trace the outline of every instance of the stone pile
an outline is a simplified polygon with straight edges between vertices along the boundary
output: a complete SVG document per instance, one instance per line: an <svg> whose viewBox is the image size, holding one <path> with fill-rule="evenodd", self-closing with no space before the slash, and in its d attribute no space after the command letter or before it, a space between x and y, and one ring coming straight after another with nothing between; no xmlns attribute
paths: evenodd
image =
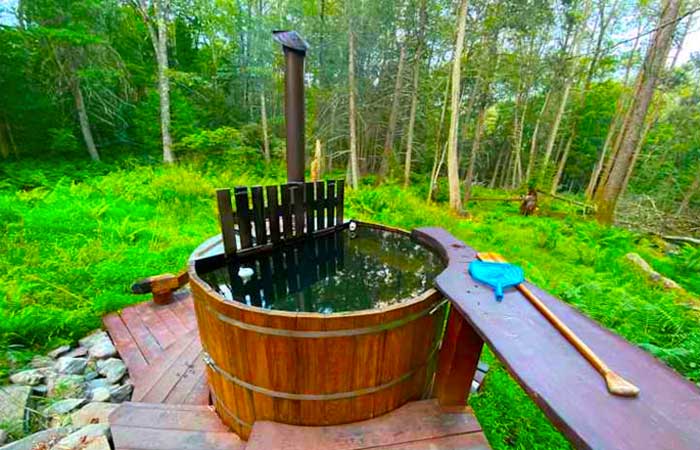
<svg viewBox="0 0 700 450"><path fill-rule="evenodd" d="M129 379L126 366L118 356L115 346L105 331L98 330L80 340L76 347L65 345L55 349L44 356L40 355L35 356L28 367L11 375L9 385L0 386L0 424L6 424L22 430L31 418L33 423L39 422L45 424L45 429L3 446L7 438L7 430L0 429L0 450L107 450L111 449L108 416L122 402L130 399L134 387Z"/></svg>

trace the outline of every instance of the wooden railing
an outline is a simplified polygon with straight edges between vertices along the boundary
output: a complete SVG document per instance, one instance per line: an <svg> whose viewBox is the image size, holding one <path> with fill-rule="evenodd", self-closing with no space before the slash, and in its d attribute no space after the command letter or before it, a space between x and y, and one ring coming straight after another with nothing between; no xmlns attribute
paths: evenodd
<svg viewBox="0 0 700 450"><path fill-rule="evenodd" d="M435 390L439 403L447 409L464 408L478 359L485 343L512 376L559 430L578 448L613 449L700 449L700 389L646 352L599 325L568 305L530 283L524 283L541 301L615 371L641 389L638 397L629 398L611 395L600 375L556 329L516 290L507 291L502 302L495 301L492 290L474 281L467 270L469 263L476 258L476 252L441 228L423 228L412 231L414 237L442 254L448 266L436 279L436 288L451 301L451 311L440 355Z"/></svg>

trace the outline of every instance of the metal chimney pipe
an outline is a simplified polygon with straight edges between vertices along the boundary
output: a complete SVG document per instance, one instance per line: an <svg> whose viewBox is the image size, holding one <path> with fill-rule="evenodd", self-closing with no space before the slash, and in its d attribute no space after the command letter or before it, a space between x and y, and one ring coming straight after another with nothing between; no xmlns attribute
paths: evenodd
<svg viewBox="0 0 700 450"><path fill-rule="evenodd" d="M285 56L285 111L286 133L287 178L289 183L298 182L304 182L305 158L305 109L304 86L304 59L308 45L296 31L273 31L273 39L282 45Z"/></svg>

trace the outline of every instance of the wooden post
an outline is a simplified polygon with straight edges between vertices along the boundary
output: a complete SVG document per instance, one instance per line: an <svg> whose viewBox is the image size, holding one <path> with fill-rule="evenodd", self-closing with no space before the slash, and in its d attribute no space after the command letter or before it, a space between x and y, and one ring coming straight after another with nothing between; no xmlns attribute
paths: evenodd
<svg viewBox="0 0 700 450"><path fill-rule="evenodd" d="M483 341L470 325L455 308L451 307L449 318L439 355L437 372L435 378L435 393L441 407L449 410L462 411L466 406L472 381L474 377L483 345Z"/></svg>

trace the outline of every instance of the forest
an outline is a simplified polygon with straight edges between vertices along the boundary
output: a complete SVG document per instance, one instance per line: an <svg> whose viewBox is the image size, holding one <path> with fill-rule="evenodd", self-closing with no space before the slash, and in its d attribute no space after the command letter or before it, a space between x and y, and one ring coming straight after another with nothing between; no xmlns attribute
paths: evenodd
<svg viewBox="0 0 700 450"><path fill-rule="evenodd" d="M35 354L75 340L100 325L100 316L144 299L130 294L129 285L138 278L181 269L195 245L218 230L214 192L220 186L283 183L285 168L284 56L271 31L296 29L309 45L305 63L307 173L315 177L347 180L347 216L409 229L429 225L442 226L474 247L499 251L524 267L528 278L663 361L694 383L700 382L700 129L700 3L693 0L0 0L0 380L27 364ZM485 355L492 367L483 391L469 400L493 448L568 448L568 444L491 354ZM641 255L655 271L678 282L678 290L668 290L649 280L624 258L631 252ZM539 196L535 216L520 216L517 205L528 192ZM14 439L29 432L11 429Z"/></svg>
<svg viewBox="0 0 700 450"><path fill-rule="evenodd" d="M700 169L698 149L698 57L682 49L693 32L695 3L610 0L444 2L427 0L385 2L297 1L97 1L24 0L5 7L0 46L2 91L0 149L4 159L86 157L116 161L127 157L167 163L196 154L211 155L228 151L237 140L267 160L280 158L283 135L282 58L270 30L296 28L312 45L306 63L308 153L314 155L318 144L322 171L346 170L354 187L360 177L373 177L376 181L408 184L428 179L428 199L447 189L453 210L468 205L472 185L513 190L534 187L550 194L569 192L597 205L597 217L610 224L619 211L619 220L659 231L696 231ZM644 210L642 223L628 216Z"/></svg>

